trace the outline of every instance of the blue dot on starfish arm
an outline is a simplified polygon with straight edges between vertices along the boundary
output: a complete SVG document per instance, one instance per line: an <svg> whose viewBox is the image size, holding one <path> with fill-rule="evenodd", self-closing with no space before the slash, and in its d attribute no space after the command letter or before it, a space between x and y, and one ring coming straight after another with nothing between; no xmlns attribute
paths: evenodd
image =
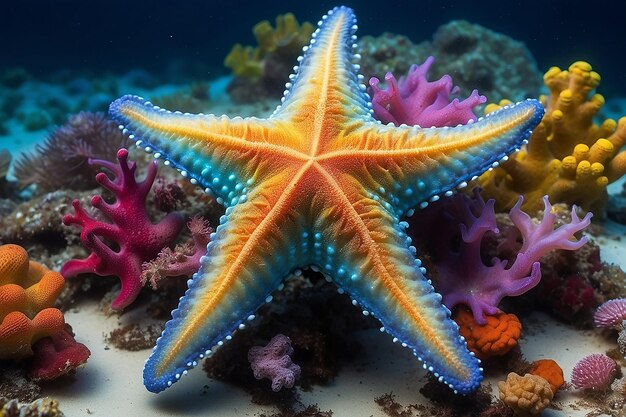
<svg viewBox="0 0 626 417"><path fill-rule="evenodd" d="M283 103L269 119L179 114L159 109L134 96L125 96L112 103L110 113L139 146L165 160L187 177L213 193L227 209L209 245L200 270L196 273L144 368L145 386L156 393L173 384L208 353L228 339L263 303L271 300L271 294L291 272L310 265L331 278L366 311L381 321L385 330L422 360L426 368L453 389L464 394L475 390L483 377L479 362L469 351L449 313L427 279L399 219L402 214L462 186L521 145L544 114L539 102L531 100L506 108L471 125L448 129L383 126L372 120L370 104L354 61L359 59L354 50L356 20L350 8L337 7L324 17L291 78Z"/></svg>

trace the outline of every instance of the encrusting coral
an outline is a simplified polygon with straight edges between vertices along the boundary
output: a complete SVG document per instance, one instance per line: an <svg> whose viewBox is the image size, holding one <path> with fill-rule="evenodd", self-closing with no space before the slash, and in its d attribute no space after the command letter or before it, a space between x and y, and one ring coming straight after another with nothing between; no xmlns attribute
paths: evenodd
<svg viewBox="0 0 626 417"><path fill-rule="evenodd" d="M518 415L522 416L527 415L538 415L549 405L553 397L553 392L551 388L550 383L540 376L528 374L521 376L513 372L508 374L506 381L497 382L500 393L500 399Z"/></svg>
<svg viewBox="0 0 626 417"><path fill-rule="evenodd" d="M231 69L235 77L229 87L230 96L237 102L248 102L263 97L278 95L283 91L285 82L295 59L301 53L302 49L309 41L315 27L307 21L300 25L292 13L276 16L276 28L273 28L269 22L265 20L260 22L254 26L253 32L258 44L256 48L249 46L235 45L225 59L224 65Z"/></svg>
<svg viewBox="0 0 626 417"><path fill-rule="evenodd" d="M563 386L564 382L564 377L562 368L553 360L549 359L542 359L533 362L528 372L530 374L542 377L549 383L553 393L557 392L559 388Z"/></svg>
<svg viewBox="0 0 626 417"><path fill-rule="evenodd" d="M540 198L547 194L551 201L579 205L584 209L601 215L607 200L606 186L626 174L626 152L620 150L626 143L626 116L618 120L608 119L597 126L592 120L604 104L604 98L599 94L591 94L600 83L600 77L587 62L574 62L566 71L553 66L543 77L550 94L539 98L547 109L542 122L536 127L525 148L512 156L498 167L482 175L479 180L486 196L496 198L498 212L513 207L521 194L526 198L521 208L532 213L541 209ZM504 101L497 105L487 105L487 113L511 102Z"/></svg>
<svg viewBox="0 0 626 417"><path fill-rule="evenodd" d="M18 359L33 355L32 346L35 342L45 337L52 336L63 330L64 324L64 318L61 311L52 307L64 284L64 279L60 274L49 270L39 262L29 261L27 251L18 245L7 244L0 246L0 359Z"/></svg>
<svg viewBox="0 0 626 417"><path fill-rule="evenodd" d="M156 224L152 223L146 210L145 203L157 173L157 162L153 161L148 167L146 178L140 182L135 179L136 163L128 163L128 150L120 149L117 154L119 165L104 160L90 160L90 163L104 167L113 173L115 178L111 180L102 172L96 176L97 182L115 195L116 201L110 205L99 195L93 196L91 204L111 222L99 221L82 208L78 199L72 202L76 214L63 216L64 225L76 225L82 228L80 237L82 244L92 252L86 259L74 259L64 263L60 273L67 278L84 273L92 273L103 276L112 274L120 278L122 290L112 304L112 308L121 309L132 303L137 297L142 286L141 281L142 264L155 258L163 248L173 243L184 224L184 216L176 211L168 214Z"/></svg>
<svg viewBox="0 0 626 417"><path fill-rule="evenodd" d="M465 308L459 308L454 313L453 318L459 326L460 334L465 338L469 350L475 353L476 357L482 360L495 356L500 356L505 354L517 345L519 339L521 334L521 323L515 315L501 312L485 317L486 323L480 324L476 322L471 312Z"/></svg>
<svg viewBox="0 0 626 417"><path fill-rule="evenodd" d="M591 212L581 219L572 211L571 222L554 229L556 215L552 213L548 198L544 198L544 215L539 224L535 224L530 217L519 208L524 200L520 198L508 215L522 236L523 243L512 264L495 256L489 265L485 265L481 257L481 244L487 232L499 233L495 216L493 199L484 203L479 190L475 189L473 198L460 194L440 200L422 210L410 225L408 236L421 238L414 240L424 245L423 250L431 256L435 271L433 278L435 288L443 297L443 303L450 309L459 304L467 305L472 311L475 321L480 324L486 324L485 316L498 313L498 304L505 296L518 296L536 286L541 278L539 258L554 249L575 250L587 243L587 237L574 241L570 239L590 224Z"/></svg>
<svg viewBox="0 0 626 417"><path fill-rule="evenodd" d="M299 366L292 363L291 356L294 352L289 337L281 334L276 334L265 347L257 346L251 348L248 354L248 359L256 379L269 378L272 382L272 390L276 392L280 390L284 387L289 388L293 387L295 380L299 378L301 371Z"/></svg>

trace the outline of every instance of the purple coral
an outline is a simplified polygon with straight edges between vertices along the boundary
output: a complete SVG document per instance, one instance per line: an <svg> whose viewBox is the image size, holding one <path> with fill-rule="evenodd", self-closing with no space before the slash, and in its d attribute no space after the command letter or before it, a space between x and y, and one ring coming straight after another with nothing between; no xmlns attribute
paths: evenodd
<svg viewBox="0 0 626 417"><path fill-rule="evenodd" d="M616 362L605 354L591 354L581 359L573 368L571 378L572 384L577 388L582 389L603 390L608 389L616 377L618 371Z"/></svg>
<svg viewBox="0 0 626 417"><path fill-rule="evenodd" d="M616 299L610 300L601 305L596 311L594 315L594 323L596 327L612 327L616 328L621 326L623 321L626 320L626 299L622 298L623 299Z"/></svg>
<svg viewBox="0 0 626 417"><path fill-rule="evenodd" d="M472 108L486 102L486 97L473 90L469 97L461 101L457 97L451 100L450 96L458 93L459 88L454 86L451 77L447 74L438 80L430 83L427 79L427 74L435 58L430 55L422 65L412 65L406 77L401 77L398 82L391 72L386 74L385 79L388 87L384 90L378 86L379 82L378 78L372 77L369 82L372 94L372 105L375 117L384 123L415 125L427 127L434 126L438 127L449 126L454 126L477 120Z"/></svg>
<svg viewBox="0 0 626 417"><path fill-rule="evenodd" d="M119 276L121 283L121 291L112 304L112 308L121 309L132 303L137 297L142 285L140 279L142 268L142 263L154 259L162 248L171 245L185 223L183 215L177 212L170 213L155 225L151 222L145 207L146 198L151 188L157 172L157 164L154 160L148 167L146 178L138 183L135 177L136 166L134 162L128 164L128 150L120 149L117 154L119 165L103 160L90 160L89 162L106 168L112 172L115 178L111 180L102 172L96 175L97 182L115 195L116 201L112 204L106 203L100 195L93 196L91 203L98 210L111 222L100 221L89 215L81 206L77 199L72 202L75 211L74 215L65 215L62 222L66 225L77 225L82 228L80 238L83 245L92 252L86 259L74 259L65 263L60 272L64 277L69 278L82 273L94 273L101 276L112 275Z"/></svg>
<svg viewBox="0 0 626 417"><path fill-rule="evenodd" d="M484 315L492 315L498 312L498 305L503 297L520 295L539 284L541 276L539 259L552 249L575 250L587 243L587 237L572 242L573 235L589 225L593 213L588 213L581 221L573 208L571 222L553 230L556 215L552 214L548 197L544 197L544 217L538 225L534 224L531 218L520 209L522 199L510 210L509 217L522 234L523 244L512 264L507 266L507 261L494 257L489 267L481 260L481 244L487 231L498 233L494 210L494 200L484 201L476 188L473 199L461 194L427 207L413 224L410 232L413 236L428 237L432 239L427 245L436 266L436 287L443 297L443 303L450 309L459 304L464 304L471 308L475 320L480 324L485 324Z"/></svg>
<svg viewBox="0 0 626 417"><path fill-rule="evenodd" d="M266 347L256 346L251 348L248 354L248 359L251 365L255 378L258 379L266 378L272 380L272 390L276 392L284 387L288 388L292 388L297 378L299 378L301 370L299 366L292 363L291 356L294 352L291 345L291 341L286 335L278 334L271 339Z"/></svg>

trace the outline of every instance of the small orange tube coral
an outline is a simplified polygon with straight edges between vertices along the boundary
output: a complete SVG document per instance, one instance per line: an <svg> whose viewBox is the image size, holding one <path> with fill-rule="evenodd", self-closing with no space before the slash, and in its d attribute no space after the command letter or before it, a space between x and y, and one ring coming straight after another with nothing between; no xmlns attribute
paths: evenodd
<svg viewBox="0 0 626 417"><path fill-rule="evenodd" d="M32 355L31 345L41 338L53 335L63 330L64 323L63 315L59 309L51 308L62 289L64 284L64 279L60 274L49 270L41 264L33 261L29 261L27 252L21 246L8 244L0 246L0 359L14 359L26 357Z"/></svg>
<svg viewBox="0 0 626 417"><path fill-rule="evenodd" d="M475 353L476 357L483 360L493 356L498 356L503 355L510 351L517 344L521 334L521 324L515 315L502 312L489 316L485 316L487 321L485 325L481 325L476 322L473 315L469 309L461 308L456 311L453 318L460 327L460 334L466 339L469 350Z"/></svg>
<svg viewBox="0 0 626 417"><path fill-rule="evenodd" d="M549 359L536 360L531 365L531 367L528 373L534 375L544 378L550 385L552 392L555 393L564 383L564 377L562 368L553 360Z"/></svg>

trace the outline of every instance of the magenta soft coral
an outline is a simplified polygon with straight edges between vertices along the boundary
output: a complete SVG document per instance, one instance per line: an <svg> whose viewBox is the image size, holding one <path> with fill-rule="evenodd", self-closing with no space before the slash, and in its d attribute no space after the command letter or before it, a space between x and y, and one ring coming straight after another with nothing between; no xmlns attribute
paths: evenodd
<svg viewBox="0 0 626 417"><path fill-rule="evenodd" d="M111 181L104 172L96 175L97 182L115 195L116 201L111 204L105 202L101 196L97 195L92 198L91 204L103 214L110 222L100 221L89 215L81 206L78 200L72 202L76 214L63 216L64 225L77 225L82 228L80 238L84 246L92 252L86 259L76 259L66 262L60 272L64 277L69 278L82 273L92 273L103 276L112 274L120 278L122 290L112 304L112 308L121 309L132 303L136 298L142 286L140 278L142 270L142 263L154 259L163 248L172 244L184 224L184 216L176 212L170 213L156 224L152 223L146 211L145 202L154 181L157 171L157 162L153 161L148 167L146 178L140 182L135 179L136 164L128 161L128 150L120 149L117 154L119 165L104 160L90 160L89 163L100 165L113 173L115 178Z"/></svg>
<svg viewBox="0 0 626 417"><path fill-rule="evenodd" d="M451 99L451 95L458 93L459 88L454 86L451 77L447 74L438 80L430 83L427 79L427 74L435 59L430 55L422 65L412 65L406 77L401 77L398 82L391 72L386 74L385 79L388 88L384 90L378 86L379 80L374 77L369 80L372 94L372 107L376 118L384 123L388 123L439 127L448 126L454 126L477 120L472 108L485 102L486 97L473 90L469 97L461 101L457 98Z"/></svg>
<svg viewBox="0 0 626 417"><path fill-rule="evenodd" d="M553 230L556 217L546 196L544 200L544 216L539 224L535 224L529 216L520 209L522 199L510 210L509 217L522 234L523 244L512 265L496 257L492 259L491 266L486 266L481 258L481 244L487 231L498 233L495 217L493 199L485 203L476 189L473 199L461 194L427 207L412 225L409 235L431 238L426 244L436 266L436 290L442 294L444 304L451 309L460 303L470 307L476 321L481 324L485 323L484 314L492 315L498 312L498 305L503 297L521 295L538 284L541 278L539 258L553 249L576 250L586 243L586 237L573 241L569 239L589 225L592 214L588 213L581 221L573 208L571 222Z"/></svg>

